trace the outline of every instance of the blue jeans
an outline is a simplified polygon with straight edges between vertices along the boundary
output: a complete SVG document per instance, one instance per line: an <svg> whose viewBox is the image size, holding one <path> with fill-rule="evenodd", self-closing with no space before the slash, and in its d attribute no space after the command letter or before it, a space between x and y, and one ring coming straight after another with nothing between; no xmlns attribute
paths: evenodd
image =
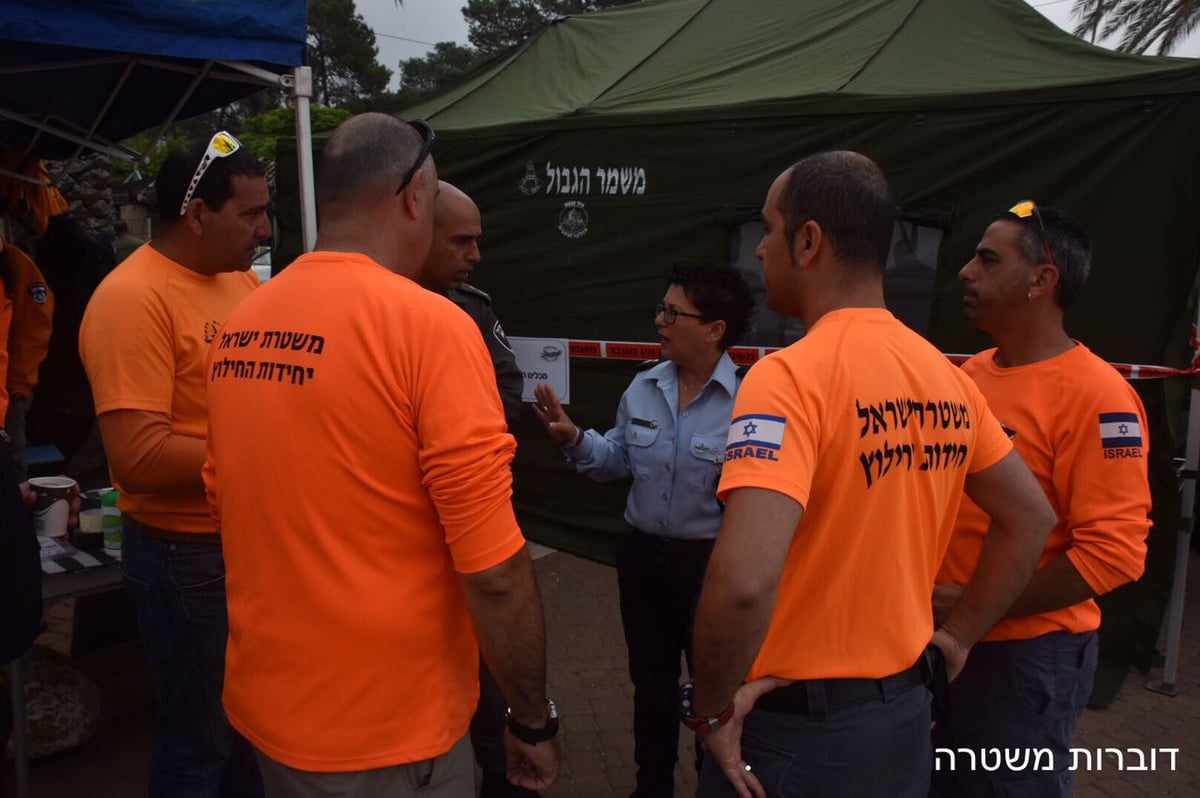
<svg viewBox="0 0 1200 798"><path fill-rule="evenodd" d="M157 680L158 704L154 730L149 781L150 798L211 798L217 796L263 796L263 791L253 747L230 726L221 702L228 625L223 556L219 544L169 542L145 536L145 526L126 515L123 526L122 565L126 588L136 604L140 638Z"/></svg>
<svg viewBox="0 0 1200 798"><path fill-rule="evenodd" d="M931 748L928 734L931 717L929 688L918 685L891 696L828 710L827 718L754 709L746 718L741 741L743 756L771 798L926 798L931 766ZM725 775L710 757L704 760L697 794L702 798L723 798L737 796Z"/></svg>
<svg viewBox="0 0 1200 798"><path fill-rule="evenodd" d="M1056 632L1025 640L976 643L963 670L950 687L950 715L948 721L938 723L933 732L934 748L955 750L953 770L947 755L940 758L930 795L939 798L981 797L1024 798L1066 798L1071 792L1069 745L1090 694L1098 656L1098 637L1095 631L1079 634ZM1014 766L990 767L1000 761L996 759L983 766L982 751L993 752L1012 752ZM1024 754L1048 748L1052 755L1051 762L1027 760ZM971 749L975 754L958 753L959 748Z"/></svg>

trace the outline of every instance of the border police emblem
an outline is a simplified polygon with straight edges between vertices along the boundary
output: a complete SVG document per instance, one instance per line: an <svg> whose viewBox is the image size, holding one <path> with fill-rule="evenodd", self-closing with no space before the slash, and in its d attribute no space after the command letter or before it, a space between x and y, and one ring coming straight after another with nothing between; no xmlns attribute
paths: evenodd
<svg viewBox="0 0 1200 798"><path fill-rule="evenodd" d="M522 180L518 184L518 189L524 196L532 196L536 194L540 191L542 184L537 175L534 165L532 161L525 161L525 174Z"/></svg>
<svg viewBox="0 0 1200 798"><path fill-rule="evenodd" d="M559 232L565 237L572 239L579 239L587 233L589 218L583 202L577 201L567 201L564 205L559 215Z"/></svg>

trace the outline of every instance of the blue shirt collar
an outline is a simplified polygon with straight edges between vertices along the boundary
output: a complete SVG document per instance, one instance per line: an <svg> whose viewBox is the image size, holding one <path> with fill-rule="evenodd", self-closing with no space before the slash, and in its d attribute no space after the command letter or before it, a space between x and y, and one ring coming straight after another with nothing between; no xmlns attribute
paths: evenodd
<svg viewBox="0 0 1200 798"><path fill-rule="evenodd" d="M735 396L737 385L736 366L726 350L717 362L710 380L722 386L729 397ZM665 360L652 368L646 375L654 379L663 387L670 385L678 388L678 371L674 363Z"/></svg>

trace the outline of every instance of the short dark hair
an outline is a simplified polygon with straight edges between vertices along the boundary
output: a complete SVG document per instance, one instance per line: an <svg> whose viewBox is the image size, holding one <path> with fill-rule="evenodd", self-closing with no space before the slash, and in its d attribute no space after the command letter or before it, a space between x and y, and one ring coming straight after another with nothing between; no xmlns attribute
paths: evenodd
<svg viewBox="0 0 1200 798"><path fill-rule="evenodd" d="M696 306L704 321L709 322L720 320L725 322L726 329L718 345L723 351L738 342L747 329L754 304L752 293L739 272L735 269L708 261L690 260L679 260L673 264L669 277L669 284L678 285Z"/></svg>
<svg viewBox="0 0 1200 798"><path fill-rule="evenodd" d="M210 138L198 138L183 142L174 147L162 164L155 181L156 204L161 224L169 224L179 219L184 196L197 168L209 145ZM192 195L192 199L202 199L213 211L219 211L234 194L232 177L266 177L267 165L244 146L227 156L215 159L209 165Z"/></svg>
<svg viewBox="0 0 1200 798"><path fill-rule="evenodd" d="M1046 262L1046 246L1048 245L1059 273L1059 278L1054 297L1057 305L1063 309L1067 308L1079 294L1090 272L1091 244L1088 234L1079 222L1060 209L1038 205L1037 212L1045 229L1045 245L1037 218L1032 213L1029 217L1021 218L1007 212L998 218L1017 223L1023 227L1018 243L1022 254L1032 265Z"/></svg>
<svg viewBox="0 0 1200 798"><path fill-rule="evenodd" d="M318 210L326 212L346 203L353 203L375 194L393 194L420 151L423 140L419 132L405 121L382 113L365 113L349 118L337 127L324 146L316 176L316 197Z"/></svg>
<svg viewBox="0 0 1200 798"><path fill-rule="evenodd" d="M818 223L839 258L850 263L883 271L887 259L893 231L895 208L885 176L877 164L865 155L850 151L821 152L801 159L791 167L779 202L779 210L784 217L786 238L790 249L801 226L809 219Z"/></svg>

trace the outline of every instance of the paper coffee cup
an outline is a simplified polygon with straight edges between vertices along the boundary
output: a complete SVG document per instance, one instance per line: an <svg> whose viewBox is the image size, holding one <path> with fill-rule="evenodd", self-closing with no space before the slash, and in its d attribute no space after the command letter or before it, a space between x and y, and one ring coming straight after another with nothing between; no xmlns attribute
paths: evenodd
<svg viewBox="0 0 1200 798"><path fill-rule="evenodd" d="M36 477L29 480L30 486L36 491L37 497L34 507L34 519L36 534L57 539L66 537L71 500L78 486L74 479L63 476L54 477Z"/></svg>

